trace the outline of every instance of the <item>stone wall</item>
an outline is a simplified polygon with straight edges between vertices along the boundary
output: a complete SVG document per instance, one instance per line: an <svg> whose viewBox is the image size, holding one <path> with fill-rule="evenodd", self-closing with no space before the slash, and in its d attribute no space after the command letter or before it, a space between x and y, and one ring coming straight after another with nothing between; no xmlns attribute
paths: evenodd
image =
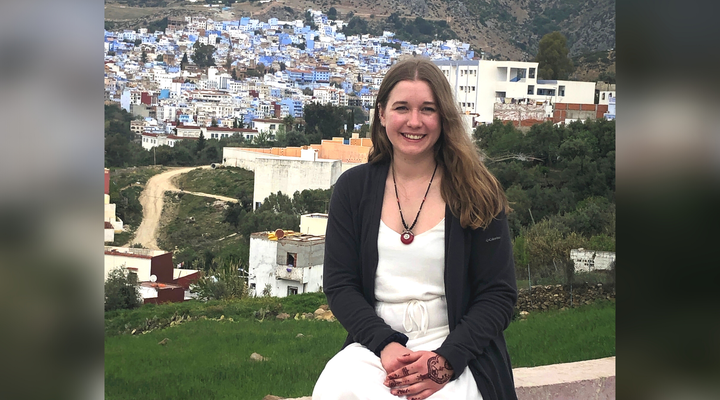
<svg viewBox="0 0 720 400"><path fill-rule="evenodd" d="M518 300L516 308L518 312L527 311L527 312L574 307L585 304L589 304L595 301L603 299L607 300L615 298L615 289L614 285L608 284L590 284L584 283L582 284L573 286L571 294L569 287L561 285L548 285L544 286L540 285L529 288L519 288L518 293Z"/></svg>

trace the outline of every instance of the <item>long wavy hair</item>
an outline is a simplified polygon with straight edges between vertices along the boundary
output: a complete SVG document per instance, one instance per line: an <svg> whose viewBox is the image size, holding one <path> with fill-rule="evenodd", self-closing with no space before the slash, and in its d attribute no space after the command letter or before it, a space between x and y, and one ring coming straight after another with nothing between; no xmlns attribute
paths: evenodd
<svg viewBox="0 0 720 400"><path fill-rule="evenodd" d="M426 58L408 58L393 65L384 77L377 96L371 128L371 135L373 146L368 156L368 163L392 162L393 156L393 147L384 128L380 122L380 109L386 106L390 93L398 82L406 80L419 80L427 82L434 95L440 117L442 130L439 138L434 147L434 155L437 162L442 167L443 175L441 186L441 196L464 228L486 228L499 213L510 211L507 199L503 190L497 179L491 174L482 162L479 151L472 142L463 125L461 114L455 103L451 88L443 73L433 62Z"/></svg>

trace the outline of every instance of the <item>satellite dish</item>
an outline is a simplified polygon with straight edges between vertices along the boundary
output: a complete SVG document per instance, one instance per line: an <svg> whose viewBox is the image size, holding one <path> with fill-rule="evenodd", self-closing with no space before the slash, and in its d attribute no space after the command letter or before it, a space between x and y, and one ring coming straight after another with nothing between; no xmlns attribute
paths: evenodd
<svg viewBox="0 0 720 400"><path fill-rule="evenodd" d="M284 236L284 231L281 229L277 229L275 232L275 236L279 239L283 238Z"/></svg>
<svg viewBox="0 0 720 400"><path fill-rule="evenodd" d="M153 275L150 276L150 281L154 283L155 282L157 281L157 276L153 274Z"/></svg>

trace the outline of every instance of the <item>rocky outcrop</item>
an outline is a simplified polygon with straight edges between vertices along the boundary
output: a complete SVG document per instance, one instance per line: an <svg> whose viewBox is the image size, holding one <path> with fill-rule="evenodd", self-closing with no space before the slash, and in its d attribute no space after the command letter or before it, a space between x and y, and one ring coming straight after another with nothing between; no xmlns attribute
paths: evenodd
<svg viewBox="0 0 720 400"><path fill-rule="evenodd" d="M587 283L575 286L571 289L569 286L558 285L534 286L531 288L520 288L518 292L518 299L516 308L518 312L526 311L530 312L575 307L586 304L590 304L598 300L609 300L615 298L615 290L614 285L604 285L600 283L592 285Z"/></svg>

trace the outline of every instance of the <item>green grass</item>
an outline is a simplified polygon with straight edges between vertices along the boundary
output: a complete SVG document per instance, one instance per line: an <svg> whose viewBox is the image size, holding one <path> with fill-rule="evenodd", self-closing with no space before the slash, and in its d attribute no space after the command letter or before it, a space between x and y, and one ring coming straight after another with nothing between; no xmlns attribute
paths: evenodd
<svg viewBox="0 0 720 400"><path fill-rule="evenodd" d="M189 399L194 398L211 399L258 400L269 394L291 397L300 397L311 393L315 382L327 361L339 350L346 335L340 324L321 321L239 321L235 322L202 320L138 336L117 336L106 339L105 368L105 399ZM254 351L270 359L264 362L251 361L250 356ZM157 343L165 338L170 340L163 346ZM304 336L296 337L301 332Z"/></svg>
<svg viewBox="0 0 720 400"><path fill-rule="evenodd" d="M565 310L556 310L540 313L531 313L525 321L519 320L513 322L505 332L509 352L511 356L513 367L529 367L601 358L615 355L615 301L600 301L592 304Z"/></svg>
<svg viewBox="0 0 720 400"><path fill-rule="evenodd" d="M308 396L325 364L341 347L346 334L339 322L292 320L281 321L270 317L259 323L253 313L261 308L269 308L273 313L284 312L291 314L313 311L326 300L322 293L314 293L282 298L255 298L233 301L195 302L161 305L146 305L136 310L106 312L105 365L105 393L107 399L239 399L258 400L269 394L290 397ZM514 368L600 358L615 355L615 302L603 301L572 309L530 314L527 319L512 322L505 334ZM145 334L128 335L134 326L168 326L173 316L188 316L196 319L168 328L153 330ZM265 362L252 362L249 358L253 351L271 359ZM164 338L170 339L165 346L157 344ZM215 319L197 319L202 316Z"/></svg>
<svg viewBox="0 0 720 400"><path fill-rule="evenodd" d="M177 178L177 184L186 190L213 194L236 198L240 198L244 192L252 194L254 187L254 172L239 168L223 168L221 169L196 169L184 174Z"/></svg>

